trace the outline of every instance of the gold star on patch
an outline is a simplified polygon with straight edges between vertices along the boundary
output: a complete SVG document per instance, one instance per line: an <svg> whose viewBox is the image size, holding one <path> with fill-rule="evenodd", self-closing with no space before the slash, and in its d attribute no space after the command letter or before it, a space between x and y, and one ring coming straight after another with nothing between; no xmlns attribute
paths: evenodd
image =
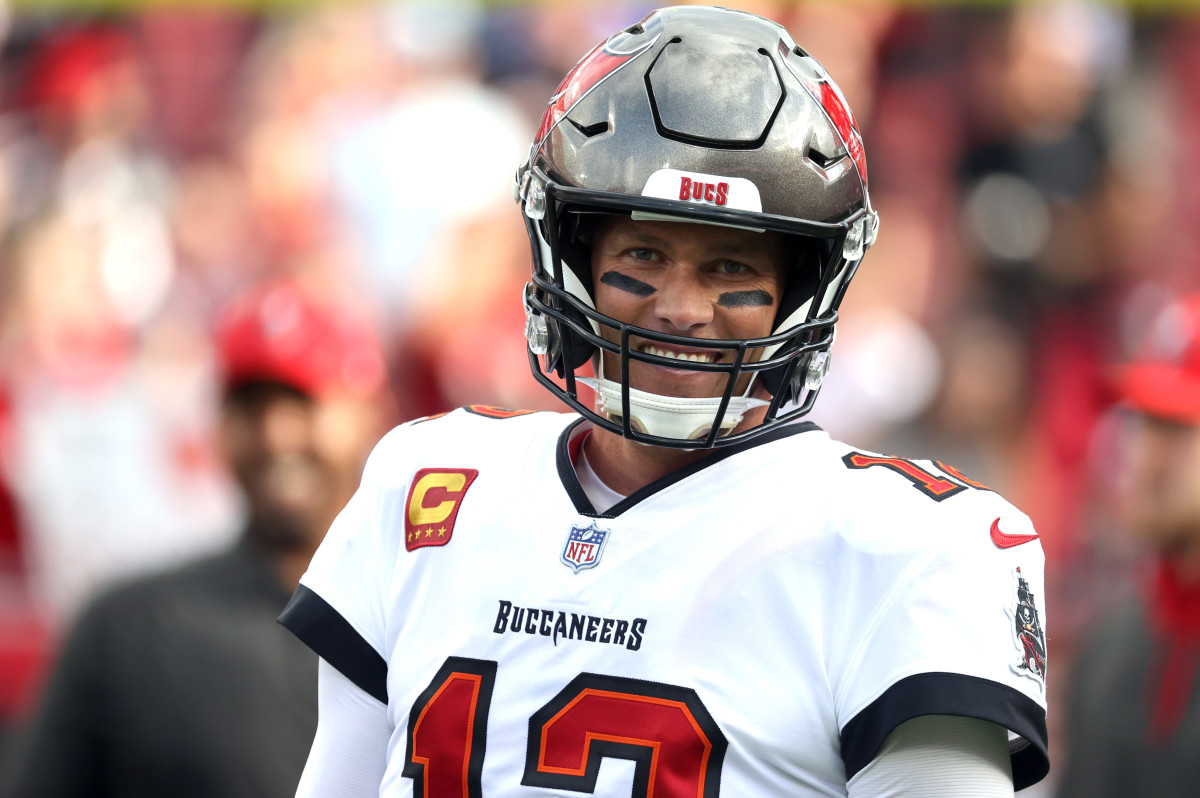
<svg viewBox="0 0 1200 798"><path fill-rule="evenodd" d="M440 527L438 531L439 537L444 537L446 533L447 529L443 526L441 527Z"/></svg>

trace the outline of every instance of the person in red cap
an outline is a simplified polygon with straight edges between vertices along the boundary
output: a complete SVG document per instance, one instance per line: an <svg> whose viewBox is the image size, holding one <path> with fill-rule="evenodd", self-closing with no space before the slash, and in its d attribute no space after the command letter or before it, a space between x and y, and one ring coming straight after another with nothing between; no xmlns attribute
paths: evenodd
<svg viewBox="0 0 1200 798"><path fill-rule="evenodd" d="M355 490L368 447L379 435L385 374L382 352L372 330L345 311L323 305L289 282L262 286L232 303L220 322L216 338L224 391L220 439L231 469L245 496L246 524L239 543L230 550L172 571L139 579L101 594L84 612L65 641L36 715L8 752L12 757L0 771L0 795L65 798L73 796L268 798L294 795L316 726L317 657L275 621L333 518Z"/></svg>
<svg viewBox="0 0 1200 798"><path fill-rule="evenodd" d="M1123 502L1124 520L1152 556L1151 579L1133 600L1106 613L1076 659L1067 722L1068 756L1058 787L1058 798L1105 798L1109 796L1193 797L1200 781L1200 702L1200 483L1200 293L1173 302L1155 319L1142 354L1119 371L1118 384L1123 401L1131 410Z"/></svg>

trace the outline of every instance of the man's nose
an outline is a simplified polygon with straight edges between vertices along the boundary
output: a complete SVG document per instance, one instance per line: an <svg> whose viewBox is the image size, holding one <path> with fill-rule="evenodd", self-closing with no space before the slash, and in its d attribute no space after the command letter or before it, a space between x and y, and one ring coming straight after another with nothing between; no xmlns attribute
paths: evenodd
<svg viewBox="0 0 1200 798"><path fill-rule="evenodd" d="M295 452L305 447L310 436L309 422L305 408L293 403L273 402L267 404L262 410L258 420L260 439L267 450L275 454L283 454Z"/></svg>
<svg viewBox="0 0 1200 798"><path fill-rule="evenodd" d="M710 287L706 286L697 269L681 266L671 270L666 279L660 286L655 298L655 314L672 329L679 332L686 332L698 329L713 321L715 300Z"/></svg>

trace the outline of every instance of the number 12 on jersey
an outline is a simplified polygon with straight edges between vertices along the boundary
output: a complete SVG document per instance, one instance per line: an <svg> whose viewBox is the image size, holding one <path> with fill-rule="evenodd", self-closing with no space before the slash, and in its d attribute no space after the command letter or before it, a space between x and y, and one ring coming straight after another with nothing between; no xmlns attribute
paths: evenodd
<svg viewBox="0 0 1200 798"><path fill-rule="evenodd" d="M849 469L864 469L878 466L886 468L908 479L916 489L936 501L942 501L966 490L970 487L983 490L990 490L988 487L967 477L955 468L939 461L932 461L942 474L936 474L913 461L897 457L850 452L841 459Z"/></svg>
<svg viewBox="0 0 1200 798"><path fill-rule="evenodd" d="M607 757L632 760L635 764L632 798L714 798L718 795L721 769L728 742L694 690L678 686L582 672L530 718L522 785L594 793L602 760ZM411 708L403 775L414 780L414 794L420 798L482 798L482 770L486 750L487 724L498 665L491 661L450 656Z"/></svg>

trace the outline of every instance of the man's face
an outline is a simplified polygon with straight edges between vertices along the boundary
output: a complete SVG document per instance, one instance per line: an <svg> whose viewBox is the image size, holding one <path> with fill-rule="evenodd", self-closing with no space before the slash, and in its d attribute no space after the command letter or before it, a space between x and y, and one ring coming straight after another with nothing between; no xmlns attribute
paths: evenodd
<svg viewBox="0 0 1200 798"><path fill-rule="evenodd" d="M1131 526L1155 548L1168 553L1184 547L1190 548L1200 543L1200 427L1147 416L1134 416L1130 423L1130 439L1131 447L1125 504Z"/></svg>
<svg viewBox="0 0 1200 798"><path fill-rule="evenodd" d="M769 336L784 287L786 266L782 236L703 224L656 221L635 221L626 217L612 217L601 223L591 248L596 310L623 322L654 331L698 339L693 347L669 346L631 337L631 347L639 351L691 360L733 363L733 351L703 347L704 339L742 339ZM665 367L634 360L630 364L630 387L661 395L684 397L711 397L723 394L726 378L723 374ZM620 381L619 358L604 357L605 378ZM602 328L606 340L620 341L612 329ZM755 349L747 359L756 360L762 354ZM735 390L744 391L748 377Z"/></svg>
<svg viewBox="0 0 1200 798"><path fill-rule="evenodd" d="M374 413L368 403L352 400L320 400L307 397L281 385L262 383L240 389L225 404L222 427L222 437L230 465L246 496L252 521L251 533L259 542L277 549L301 549L314 547L355 489L368 446L374 437Z"/></svg>

